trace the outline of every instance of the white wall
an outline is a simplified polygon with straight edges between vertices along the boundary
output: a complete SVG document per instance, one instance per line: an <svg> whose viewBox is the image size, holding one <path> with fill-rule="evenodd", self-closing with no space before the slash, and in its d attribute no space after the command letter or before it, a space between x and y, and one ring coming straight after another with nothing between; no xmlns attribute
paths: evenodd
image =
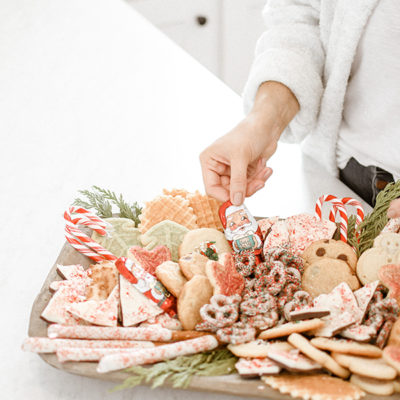
<svg viewBox="0 0 400 400"><path fill-rule="evenodd" d="M242 91L253 57L256 42L263 30L263 24L261 12L266 0L125 0L194 57L238 93Z"/></svg>

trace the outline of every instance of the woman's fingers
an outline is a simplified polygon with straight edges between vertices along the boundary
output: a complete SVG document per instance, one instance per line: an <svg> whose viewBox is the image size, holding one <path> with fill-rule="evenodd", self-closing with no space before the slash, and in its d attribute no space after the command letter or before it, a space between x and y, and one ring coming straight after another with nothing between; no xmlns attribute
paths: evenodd
<svg viewBox="0 0 400 400"><path fill-rule="evenodd" d="M264 187L265 183L269 178L272 174L272 169L267 167L265 167L260 171L261 172L257 175L248 183L246 196L249 197L251 196L259 190L260 190Z"/></svg>
<svg viewBox="0 0 400 400"><path fill-rule="evenodd" d="M390 205L388 210L387 215L390 218L396 218L400 217L400 199L395 199L397 200L392 201Z"/></svg>
<svg viewBox="0 0 400 400"><path fill-rule="evenodd" d="M233 205L239 206L243 203L246 193L247 186L248 172L249 161L245 154L240 153L231 158L231 168L230 191L230 199Z"/></svg>
<svg viewBox="0 0 400 400"><path fill-rule="evenodd" d="M229 188L227 189L222 183L222 175L226 170L226 166L224 164L212 159L206 155L202 154L200 158L202 171L203 179L205 186L206 193L220 201L224 202L229 199Z"/></svg>
<svg viewBox="0 0 400 400"><path fill-rule="evenodd" d="M207 194L223 202L229 199L235 205L240 205L244 202L245 198L252 195L263 186L270 175L270 170L265 166L266 162L266 157L259 157L254 160L251 159L250 150L245 145L245 143L240 146L236 145L234 149L226 152L226 147L220 143L215 143L200 154L200 160L205 188Z"/></svg>

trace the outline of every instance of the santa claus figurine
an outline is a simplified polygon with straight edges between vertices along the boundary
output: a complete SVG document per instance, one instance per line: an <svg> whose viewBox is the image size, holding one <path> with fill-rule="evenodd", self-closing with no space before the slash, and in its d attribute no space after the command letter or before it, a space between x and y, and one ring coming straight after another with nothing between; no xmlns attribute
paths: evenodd
<svg viewBox="0 0 400 400"><path fill-rule="evenodd" d="M245 205L235 206L229 201L227 201L219 208L219 214L225 233L226 238L229 242L235 252L240 253L244 251L254 251L254 253L257 257L257 261L261 263L261 256L263 244L261 230L255 218L250 214Z"/></svg>

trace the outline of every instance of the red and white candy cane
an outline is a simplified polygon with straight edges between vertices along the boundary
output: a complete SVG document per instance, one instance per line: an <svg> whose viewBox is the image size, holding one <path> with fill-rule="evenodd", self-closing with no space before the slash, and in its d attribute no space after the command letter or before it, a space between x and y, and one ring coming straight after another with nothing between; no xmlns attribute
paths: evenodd
<svg viewBox="0 0 400 400"><path fill-rule="evenodd" d="M95 231L102 236L107 234L106 229L108 225L105 221L89 211L81 207L77 207L71 206L64 214L64 218L75 225L81 224L87 226ZM73 217L73 214L79 214L79 216Z"/></svg>
<svg viewBox="0 0 400 400"><path fill-rule="evenodd" d="M329 220L336 223L336 217L339 212L340 219L339 221L340 225L340 239L345 242L347 242L347 238L348 218L347 211L342 201L335 196L331 195L323 195L318 198L315 208L316 215L322 220L322 207L325 202L328 202L332 204L332 208L329 215Z"/></svg>
<svg viewBox="0 0 400 400"><path fill-rule="evenodd" d="M364 219L364 210L360 202L350 197L346 197L339 200L345 205L350 205L355 207L356 209L356 226L358 226ZM332 214L334 219L335 212L332 209L330 212L330 220L335 220L333 219L332 218Z"/></svg>
<svg viewBox="0 0 400 400"><path fill-rule="evenodd" d="M346 205L350 205L356 208L356 218L355 227L359 226L364 219L364 210L360 202L357 200L353 198L349 197L345 197L341 199L341 201L346 207ZM335 214L333 210L331 210L330 215L330 220L336 220L335 219ZM356 234L358 238L358 233L356 233ZM333 214L333 219L331 217Z"/></svg>
<svg viewBox="0 0 400 400"><path fill-rule="evenodd" d="M362 204L357 200L353 198L349 197L345 197L341 199L341 200L344 205L350 205L356 208L356 226L358 226L364 219L364 210Z"/></svg>
<svg viewBox="0 0 400 400"><path fill-rule="evenodd" d="M68 242L79 252L97 262L108 260L112 261L117 259L117 257L93 240L79 229L77 227L78 224L84 225L94 230L101 235L105 235L107 223L87 210L77 207L69 207L64 214L64 219L66 220L65 231L65 235ZM78 217L72 217L76 213L81 215Z"/></svg>

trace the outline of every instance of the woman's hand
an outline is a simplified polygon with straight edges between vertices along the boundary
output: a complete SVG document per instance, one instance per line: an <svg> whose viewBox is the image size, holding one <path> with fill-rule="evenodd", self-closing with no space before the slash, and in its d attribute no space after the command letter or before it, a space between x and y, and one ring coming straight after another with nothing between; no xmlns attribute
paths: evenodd
<svg viewBox="0 0 400 400"><path fill-rule="evenodd" d="M299 105L293 93L283 84L276 82L266 82L259 87L252 111L232 130L217 140L201 153L200 158L206 192L221 201L231 200L233 204L238 205L242 204L246 196L250 196L263 187L266 181L272 174L272 170L266 166L266 162L275 153L280 135L299 109Z"/></svg>
<svg viewBox="0 0 400 400"><path fill-rule="evenodd" d="M388 210L387 215L390 218L396 218L400 217L400 199L395 199L397 200L392 201L390 205Z"/></svg>

